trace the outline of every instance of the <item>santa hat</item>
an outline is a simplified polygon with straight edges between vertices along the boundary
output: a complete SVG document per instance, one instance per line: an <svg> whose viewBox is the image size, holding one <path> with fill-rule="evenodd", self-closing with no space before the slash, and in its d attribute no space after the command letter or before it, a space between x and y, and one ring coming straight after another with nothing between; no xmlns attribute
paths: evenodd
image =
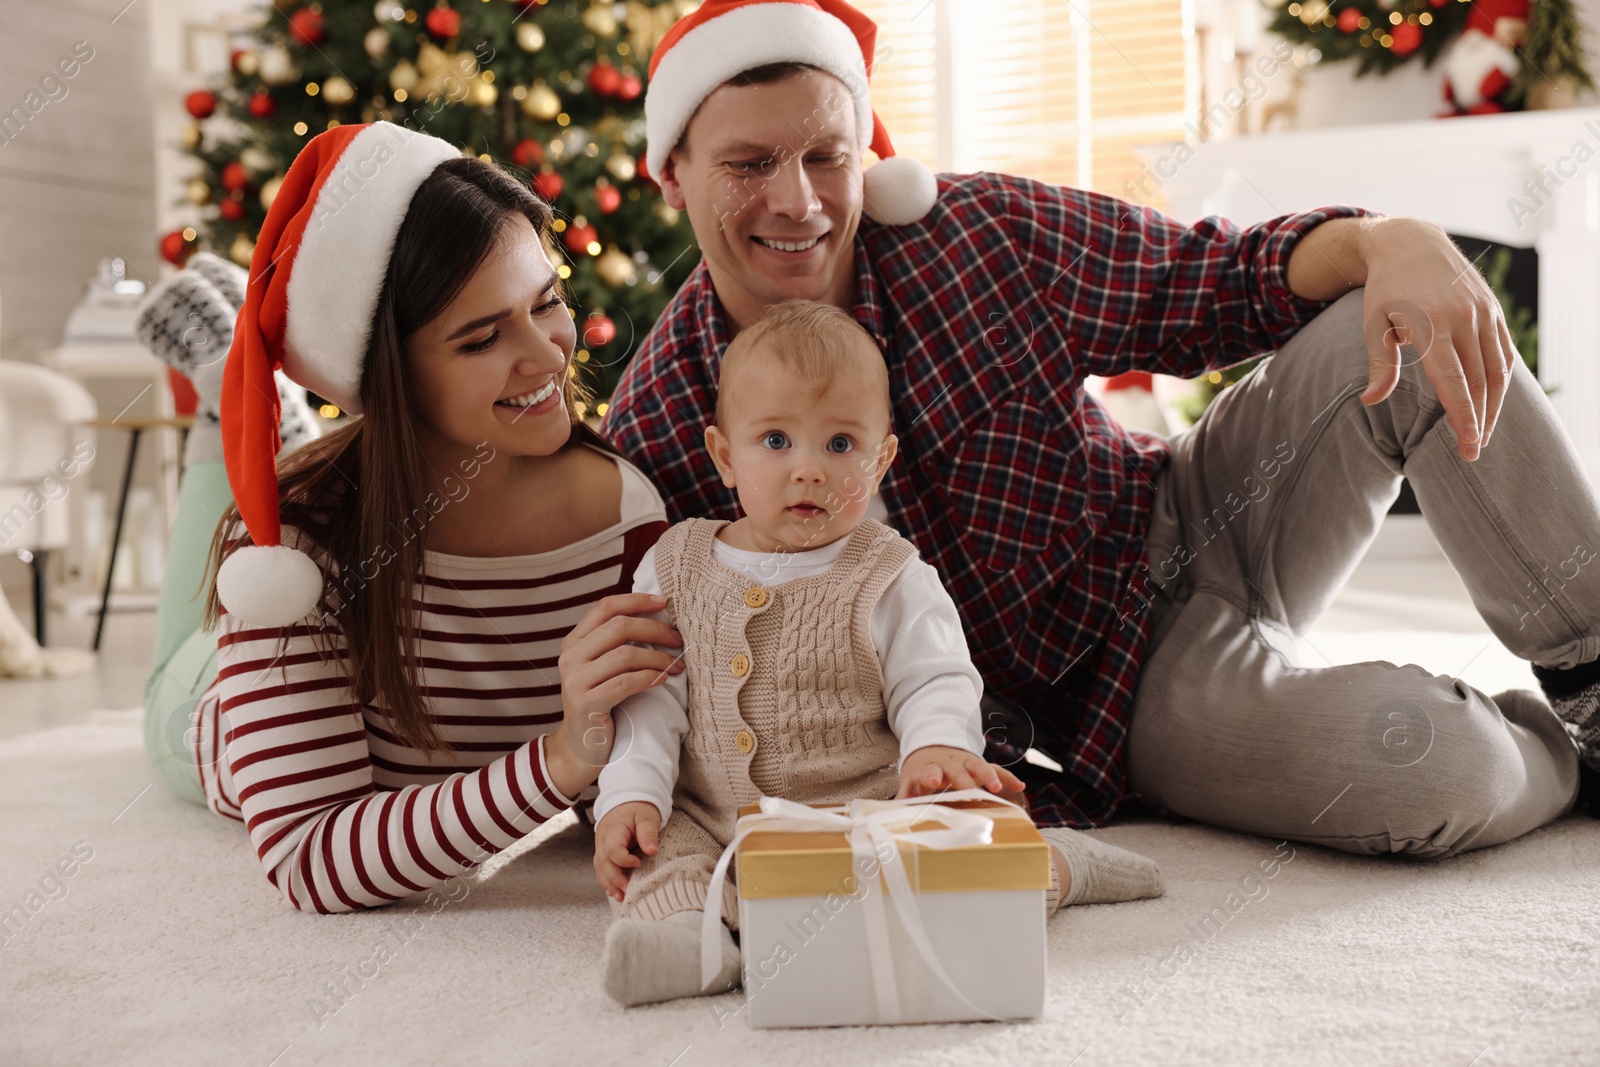
<svg viewBox="0 0 1600 1067"><path fill-rule="evenodd" d="M825 71L842 81L854 100L859 149L870 148L881 160L865 172L864 213L886 224L907 225L923 218L937 198L937 185L931 172L917 160L895 156L887 131L872 109L867 85L875 48L876 24L844 0L708 0L673 26L651 55L646 103L647 166L652 174L660 174L670 151L679 143L690 119L703 100L719 86L747 70L779 62L805 63Z"/></svg>
<svg viewBox="0 0 1600 1067"><path fill-rule="evenodd" d="M306 554L282 545L276 461L280 446L280 407L274 373L281 368L290 379L352 413L359 413L363 361L394 242L416 190L440 163L462 156L459 149L445 141L386 122L338 126L311 139L293 161L271 203L254 248L244 303L237 319L224 373L220 417L227 474L238 510L253 543L230 553L217 574L217 595L228 612L259 626L289 626L315 610L322 597L322 571Z"/></svg>

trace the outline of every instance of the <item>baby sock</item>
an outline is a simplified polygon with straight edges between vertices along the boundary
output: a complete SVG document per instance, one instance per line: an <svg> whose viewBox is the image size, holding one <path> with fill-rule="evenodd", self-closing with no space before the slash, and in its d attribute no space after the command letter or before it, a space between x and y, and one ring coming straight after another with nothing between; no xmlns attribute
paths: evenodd
<svg viewBox="0 0 1600 1067"><path fill-rule="evenodd" d="M661 920L626 918L615 920L608 930L601 964L604 986L608 994L621 1005L630 1006L727 991L738 986L740 978L740 952L725 924L721 927L722 967L709 987L701 990L701 937L703 910L677 912Z"/></svg>
<svg viewBox="0 0 1600 1067"><path fill-rule="evenodd" d="M1162 896L1164 892L1164 883L1159 868L1154 861L1105 842L1090 834L1063 827L1039 827L1041 836L1064 855L1068 863L1069 883L1061 900L1061 907L1076 904L1112 903Z"/></svg>

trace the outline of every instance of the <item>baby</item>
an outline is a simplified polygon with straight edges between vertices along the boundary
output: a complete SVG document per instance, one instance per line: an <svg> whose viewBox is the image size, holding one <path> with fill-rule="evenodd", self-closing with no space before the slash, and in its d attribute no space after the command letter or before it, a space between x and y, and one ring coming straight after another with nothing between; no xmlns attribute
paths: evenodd
<svg viewBox="0 0 1600 1067"><path fill-rule="evenodd" d="M671 527L638 565L633 591L666 595L664 618L681 630L686 669L617 706L615 747L597 785L595 867L617 916L606 937L603 983L614 1000L631 1005L721 991L738 983L740 954L728 928L737 926L736 890L731 879L724 890L723 971L702 991L698 940L713 865L734 834L737 808L767 794L804 803L844 803L855 797L884 799L978 786L1020 800L1023 782L985 760L980 718L981 678L970 659L957 609L932 567L898 533L864 514L896 452L884 358L869 333L836 306L789 300L740 333L724 354L713 426L705 431L706 446L725 484L737 491L744 516L736 521L690 518ZM1048 909L1053 912L1072 873L1055 849Z"/></svg>

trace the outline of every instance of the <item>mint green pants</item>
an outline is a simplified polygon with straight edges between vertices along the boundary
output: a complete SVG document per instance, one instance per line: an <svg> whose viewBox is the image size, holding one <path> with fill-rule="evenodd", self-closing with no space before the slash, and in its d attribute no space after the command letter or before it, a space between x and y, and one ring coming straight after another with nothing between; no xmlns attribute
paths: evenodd
<svg viewBox="0 0 1600 1067"><path fill-rule="evenodd" d="M223 462L202 462L188 465L181 478L178 504L158 608L154 665L145 690L144 738L147 757L167 786L178 796L205 805L194 743L199 726L196 714L197 700L217 674L217 635L201 628L203 606L212 576L207 566L211 539L223 514L233 501Z"/></svg>

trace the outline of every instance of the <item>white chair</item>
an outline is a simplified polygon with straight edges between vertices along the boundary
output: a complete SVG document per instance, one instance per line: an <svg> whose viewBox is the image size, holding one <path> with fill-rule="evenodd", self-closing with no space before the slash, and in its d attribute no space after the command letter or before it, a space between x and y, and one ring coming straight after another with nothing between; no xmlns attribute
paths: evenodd
<svg viewBox="0 0 1600 1067"><path fill-rule="evenodd" d="M39 365L0 359L0 552L13 553L33 565L35 636L39 645L46 643L46 568L51 551L66 546L71 535L66 495L86 490L86 473L94 458L92 434L86 424L98 417L96 402L81 384L58 372ZM16 635L5 633L8 619L0 618L0 656L4 656L8 641L15 645ZM0 596L0 614L15 619Z"/></svg>

